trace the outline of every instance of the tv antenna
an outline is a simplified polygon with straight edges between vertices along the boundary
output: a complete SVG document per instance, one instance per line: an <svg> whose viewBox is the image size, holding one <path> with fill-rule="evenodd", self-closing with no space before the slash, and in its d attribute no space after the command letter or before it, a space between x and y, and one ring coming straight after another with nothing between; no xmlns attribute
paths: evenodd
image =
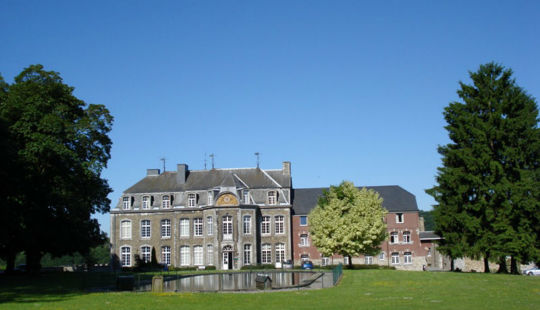
<svg viewBox="0 0 540 310"><path fill-rule="evenodd" d="M260 160L259 161L260 157L259 159L260 154L259 152L255 152L254 154L257 158L257 168L259 168Z"/></svg>
<svg viewBox="0 0 540 310"><path fill-rule="evenodd" d="M204 152L204 170L207 170L207 157L206 159L207 155L206 152L205 154Z"/></svg>
<svg viewBox="0 0 540 310"><path fill-rule="evenodd" d="M212 169L214 169L214 159L215 155L213 153L209 155L210 159L211 157Z"/></svg>
<svg viewBox="0 0 540 310"><path fill-rule="evenodd" d="M160 159L163 163L163 172L167 171L166 170L166 158L164 157Z"/></svg>

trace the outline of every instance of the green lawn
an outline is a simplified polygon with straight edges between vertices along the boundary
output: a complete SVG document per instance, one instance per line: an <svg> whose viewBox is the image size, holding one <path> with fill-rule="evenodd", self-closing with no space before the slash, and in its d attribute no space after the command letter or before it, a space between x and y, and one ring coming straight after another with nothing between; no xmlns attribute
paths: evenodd
<svg viewBox="0 0 540 310"><path fill-rule="evenodd" d="M104 280L92 278L82 279L80 274L65 274L60 280L58 275L46 275L30 281L25 277L16 278L0 277L0 309L167 309L340 309L515 309L540 309L540 277L535 277L472 273L409 272L386 270L346 270L340 284L332 289L262 293L164 293L160 294L146 293L95 293L81 292L80 288L93 281Z"/></svg>

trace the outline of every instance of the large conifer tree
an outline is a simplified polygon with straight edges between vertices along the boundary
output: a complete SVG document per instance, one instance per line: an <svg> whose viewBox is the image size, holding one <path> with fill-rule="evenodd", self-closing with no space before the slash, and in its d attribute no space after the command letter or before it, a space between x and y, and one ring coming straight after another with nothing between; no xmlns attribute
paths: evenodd
<svg viewBox="0 0 540 310"><path fill-rule="evenodd" d="M534 99L518 86L512 76L512 71L494 63L480 66L478 72L471 72L472 85L461 83L457 93L463 102L452 102L444 111L449 137L452 142L437 149L442 156L443 166L438 168L437 185L427 191L439 203L435 207L436 232L444 238L440 249L453 258L465 256L484 259L485 272L489 272L489 261L504 262L506 256L512 256L512 272L517 273L517 263L538 260L540 227L539 188L540 132L538 126L538 108Z"/></svg>

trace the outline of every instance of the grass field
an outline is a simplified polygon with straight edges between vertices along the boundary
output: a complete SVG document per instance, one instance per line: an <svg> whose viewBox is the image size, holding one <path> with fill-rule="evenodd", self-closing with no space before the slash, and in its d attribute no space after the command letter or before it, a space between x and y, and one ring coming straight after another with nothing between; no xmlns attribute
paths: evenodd
<svg viewBox="0 0 540 310"><path fill-rule="evenodd" d="M80 274L44 275L39 278L30 280L24 276L16 277L0 277L0 309L186 309L357 309L540 309L540 277L533 277L491 274L469 273L410 272L386 270L345 270L343 278L338 286L330 289L261 293L164 293L160 294L123 292L105 293L92 293L81 291L82 286L88 286L90 281L98 281L103 279L90 278L82 279Z"/></svg>

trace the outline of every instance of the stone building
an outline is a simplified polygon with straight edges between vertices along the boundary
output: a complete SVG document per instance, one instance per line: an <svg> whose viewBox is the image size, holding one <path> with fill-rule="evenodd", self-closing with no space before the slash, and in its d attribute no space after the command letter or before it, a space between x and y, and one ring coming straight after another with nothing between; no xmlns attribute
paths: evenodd
<svg viewBox="0 0 540 310"><path fill-rule="evenodd" d="M296 265L308 259L319 265L348 263L342 256L323 257L311 243L307 215L316 206L318 198L325 188L292 189L291 164L284 161L281 169L265 170L258 168L191 170L184 164L177 165L177 171L160 173L159 169L148 169L146 177L124 191L116 207L111 210L111 251L125 267L134 266L136 254L144 261L150 260L154 248L158 262L176 267L211 266L224 270L235 269L248 265L280 263L284 260L293 260ZM420 233L423 229L414 195L398 186L377 186L368 188L377 191L383 199L383 205L388 211L386 218L389 238L381 244L381 253L375 257L363 256L352 258L355 264L376 264L394 266L399 269L421 270L426 263L429 249L421 244Z"/></svg>
<svg viewBox="0 0 540 310"><path fill-rule="evenodd" d="M117 256L122 266L134 266L134 255L138 255L143 261L150 261L152 248L155 249L159 263L180 267L186 266L214 266L218 269L238 269L245 265L260 264L270 264L292 258L290 225L291 201L291 174L289 162L284 162L281 170L265 170L257 168L232 169L190 170L186 164L177 164L177 171L160 173L159 169L148 169L146 177L124 191L117 206L111 212L111 230L112 254Z"/></svg>

